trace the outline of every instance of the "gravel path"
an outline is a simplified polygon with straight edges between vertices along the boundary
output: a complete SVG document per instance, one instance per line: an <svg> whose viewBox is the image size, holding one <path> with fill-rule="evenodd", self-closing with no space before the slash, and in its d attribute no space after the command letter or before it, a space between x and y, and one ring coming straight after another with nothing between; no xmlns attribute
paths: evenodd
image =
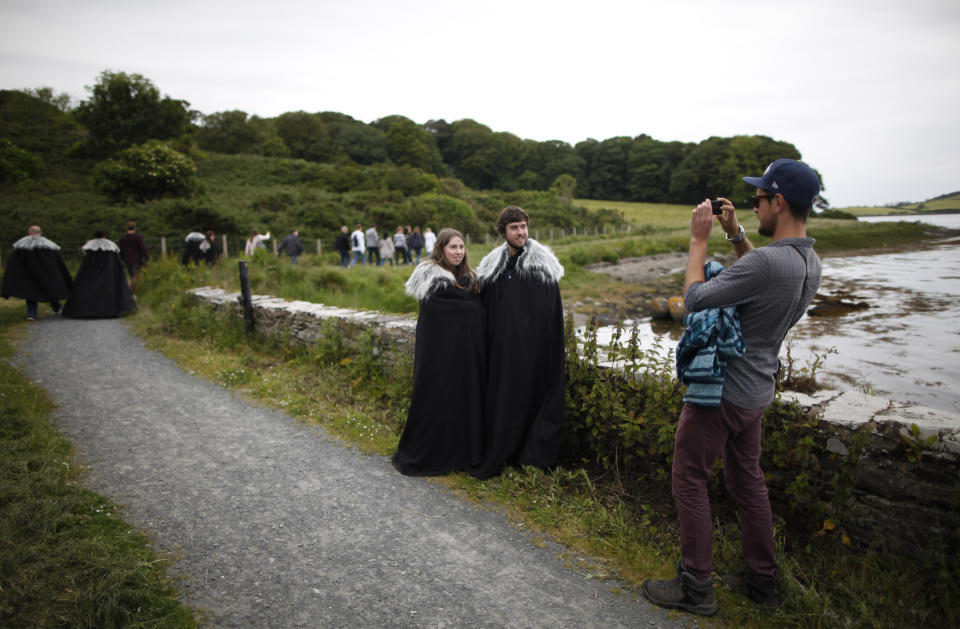
<svg viewBox="0 0 960 629"><path fill-rule="evenodd" d="M366 456L330 441L320 429L308 427L279 412L251 405L215 384L184 373L175 363L148 349L119 320L72 320L51 316L34 322L16 360L32 379L46 389L58 404L57 427L71 440L86 471L84 483L123 506L122 518L147 531L157 549L176 558L169 571L188 604L202 611L202 624L214 627L646 627L689 626L692 617L672 617L633 594L612 593L615 582L590 579L572 570L559 555L565 548L552 543L540 548L501 514L471 506L425 480L397 475L387 458Z"/></svg>

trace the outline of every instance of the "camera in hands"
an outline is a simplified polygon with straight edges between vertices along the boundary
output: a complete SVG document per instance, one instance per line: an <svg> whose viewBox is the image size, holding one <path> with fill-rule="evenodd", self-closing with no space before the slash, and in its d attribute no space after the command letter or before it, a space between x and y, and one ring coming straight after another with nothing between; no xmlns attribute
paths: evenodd
<svg viewBox="0 0 960 629"><path fill-rule="evenodd" d="M712 208L712 213L715 215L721 215L723 212L722 208L723 202L720 200L712 200L710 201Z"/></svg>

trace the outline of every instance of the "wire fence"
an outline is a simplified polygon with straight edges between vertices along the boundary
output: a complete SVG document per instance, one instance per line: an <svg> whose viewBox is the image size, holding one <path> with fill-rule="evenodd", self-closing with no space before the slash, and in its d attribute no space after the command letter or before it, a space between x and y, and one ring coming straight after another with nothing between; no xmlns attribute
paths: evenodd
<svg viewBox="0 0 960 629"><path fill-rule="evenodd" d="M629 235L635 231L632 225L612 226L605 225L586 228L548 228L531 230L530 236L541 242L553 242L573 236L592 237L615 235ZM185 239L183 235L155 236L141 234L144 239L150 259L168 256L180 256L183 250ZM244 257L247 238L241 235L220 234L215 237L221 248L221 258ZM301 235L301 242L307 255L335 254L335 235L323 238L311 238ZM76 260L82 257L82 246L86 241L58 241L62 256L67 260ZM485 232L482 239L472 238L469 234L465 236L467 243L480 242L488 245L499 240L499 235L492 232ZM13 251L12 242L0 243L0 266L6 261ZM265 242L267 249L275 255L279 255L279 245L282 238L275 235Z"/></svg>

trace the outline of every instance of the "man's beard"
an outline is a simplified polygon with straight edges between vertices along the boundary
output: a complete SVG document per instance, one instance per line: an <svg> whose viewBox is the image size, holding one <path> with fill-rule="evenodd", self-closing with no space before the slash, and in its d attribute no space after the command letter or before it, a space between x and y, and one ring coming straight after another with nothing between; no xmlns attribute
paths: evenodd
<svg viewBox="0 0 960 629"><path fill-rule="evenodd" d="M758 233L763 236L768 237L773 237L776 230L777 222L775 217L772 217L770 221L765 224L762 220L758 229Z"/></svg>

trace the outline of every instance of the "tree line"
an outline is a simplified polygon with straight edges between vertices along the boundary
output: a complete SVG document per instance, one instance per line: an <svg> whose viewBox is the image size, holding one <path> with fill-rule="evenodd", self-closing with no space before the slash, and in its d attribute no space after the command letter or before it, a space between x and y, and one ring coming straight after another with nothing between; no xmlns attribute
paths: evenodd
<svg viewBox="0 0 960 629"><path fill-rule="evenodd" d="M89 89L90 97L71 108L69 98L46 87L23 92L59 111L59 134L72 139L64 154L101 162L94 175L102 192L119 200L140 192L141 198L189 195L197 185L189 164L170 151L188 154L192 147L217 153L299 158L311 162L367 166L381 164L409 167L440 178L455 178L474 190L557 190L562 196L624 201L695 203L708 196L727 195L737 202L753 193L739 178L744 172L759 172L776 157L802 158L793 144L759 135L709 138L697 143L657 140L647 135L584 140L574 145L558 140L539 142L492 129L474 120L430 120L422 124L396 114L367 123L338 112L288 112L273 118L263 118L238 110L202 114L191 109L188 102L163 95L150 80L138 74L104 71ZM0 182L32 177L43 165L33 142L6 132L0 118ZM150 175L151 165L166 171L161 175ZM136 179L146 172L150 181Z"/></svg>

